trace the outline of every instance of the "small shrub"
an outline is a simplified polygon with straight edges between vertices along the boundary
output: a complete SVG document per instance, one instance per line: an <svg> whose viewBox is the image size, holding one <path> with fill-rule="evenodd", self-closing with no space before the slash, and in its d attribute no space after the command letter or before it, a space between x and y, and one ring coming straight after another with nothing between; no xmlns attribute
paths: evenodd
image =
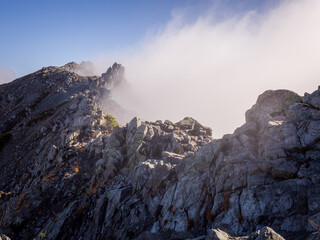
<svg viewBox="0 0 320 240"><path fill-rule="evenodd" d="M36 239L33 240L41 240L46 239L47 231L48 230L43 231L43 229L38 235Z"/></svg>
<svg viewBox="0 0 320 240"><path fill-rule="evenodd" d="M107 125L112 127L113 128L114 128L120 124L116 121L115 117L109 114L108 113L105 117L106 121L107 121Z"/></svg>

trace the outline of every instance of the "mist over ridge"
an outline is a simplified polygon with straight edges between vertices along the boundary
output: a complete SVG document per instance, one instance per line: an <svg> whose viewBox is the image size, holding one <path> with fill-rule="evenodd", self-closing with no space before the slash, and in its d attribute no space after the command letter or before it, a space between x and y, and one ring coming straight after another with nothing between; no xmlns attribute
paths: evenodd
<svg viewBox="0 0 320 240"><path fill-rule="evenodd" d="M175 11L171 20L164 29L155 33L149 33L143 42L139 46L117 54L116 60L126 67L126 78L131 85L131 89L114 91L113 97L120 105L136 113L145 120L169 119L176 122L186 116L191 116L203 123L213 128L213 137L220 137L224 134L230 133L244 122L244 113L255 103L257 95L268 89L290 89L302 95L317 87L320 74L320 33L318 29L320 22L320 2L315 0L306 1L284 1L275 8L261 14L251 11L239 16L233 16L220 22L215 19L217 9L208 10L207 14L190 23L186 23L183 11ZM110 65L111 55L98 57L94 62L99 71L106 71L98 67Z"/></svg>

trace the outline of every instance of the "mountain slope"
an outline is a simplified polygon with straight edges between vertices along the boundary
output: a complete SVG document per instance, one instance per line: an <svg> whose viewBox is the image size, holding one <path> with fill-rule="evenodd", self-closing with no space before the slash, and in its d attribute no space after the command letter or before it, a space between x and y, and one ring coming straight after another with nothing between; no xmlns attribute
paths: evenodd
<svg viewBox="0 0 320 240"><path fill-rule="evenodd" d="M34 239L184 239L196 237L200 239L230 239L234 236L247 236L237 239L284 239L272 230L289 239L307 238L318 225L316 215L320 210L320 90L302 97L288 90L267 91L258 97L256 104L246 112L246 123L230 135L226 135L221 139L212 140L211 130L188 116L176 124L169 121L143 122L136 117L125 126L117 126L116 120L109 114L101 110L103 105L112 103L111 97L113 87L123 80L124 69L116 63L101 77L85 77L74 73L78 65L72 63L61 67L48 67L7 84L1 85L0 114L0 231L13 239Z"/></svg>

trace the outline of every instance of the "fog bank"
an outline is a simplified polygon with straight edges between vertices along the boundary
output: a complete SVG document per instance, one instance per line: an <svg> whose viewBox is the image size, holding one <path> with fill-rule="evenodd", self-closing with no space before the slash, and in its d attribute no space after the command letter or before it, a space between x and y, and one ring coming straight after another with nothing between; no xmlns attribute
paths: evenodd
<svg viewBox="0 0 320 240"><path fill-rule="evenodd" d="M220 137L224 134L233 132L235 128L244 123L244 114L255 102L259 94L268 89L289 89L301 94L315 90L319 84L320 74L320 0L299 0L297 1L285 1L275 8L263 13L250 12L221 21L215 20L215 12L220 9L213 9L192 23L186 23L186 16L176 12L170 21L164 29L154 34L149 33L144 41L128 54L122 54L116 60L125 66L127 79L132 88L130 93L119 90L113 94L114 98L121 106L136 112L142 118L147 120L166 119L177 121L187 116L191 116L203 124L212 127L214 137ZM101 59L95 63L101 66Z"/></svg>

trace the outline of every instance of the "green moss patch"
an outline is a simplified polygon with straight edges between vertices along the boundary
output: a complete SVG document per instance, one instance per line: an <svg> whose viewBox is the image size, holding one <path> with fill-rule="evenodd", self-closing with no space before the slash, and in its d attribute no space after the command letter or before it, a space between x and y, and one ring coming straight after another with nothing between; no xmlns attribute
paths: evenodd
<svg viewBox="0 0 320 240"><path fill-rule="evenodd" d="M105 117L106 121L107 121L107 125L112 127L113 128L119 125L120 124L116 121L115 117L109 114L108 113Z"/></svg>

